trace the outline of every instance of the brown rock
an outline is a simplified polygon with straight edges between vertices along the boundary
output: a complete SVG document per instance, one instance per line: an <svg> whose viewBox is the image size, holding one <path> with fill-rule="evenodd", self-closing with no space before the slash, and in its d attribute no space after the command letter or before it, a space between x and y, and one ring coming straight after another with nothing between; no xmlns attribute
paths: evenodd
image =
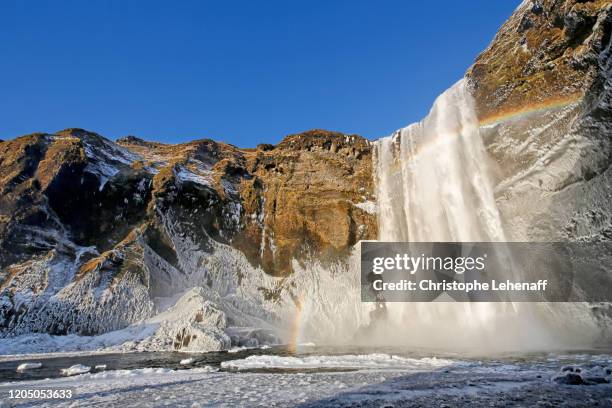
<svg viewBox="0 0 612 408"><path fill-rule="evenodd" d="M612 23L612 3L606 0L589 1L569 0L525 1L514 14L504 23L487 49L479 55L467 74L473 88L478 107L479 117L484 121L531 105L544 104L558 100L574 100L583 97L599 74L596 59L609 42Z"/></svg>

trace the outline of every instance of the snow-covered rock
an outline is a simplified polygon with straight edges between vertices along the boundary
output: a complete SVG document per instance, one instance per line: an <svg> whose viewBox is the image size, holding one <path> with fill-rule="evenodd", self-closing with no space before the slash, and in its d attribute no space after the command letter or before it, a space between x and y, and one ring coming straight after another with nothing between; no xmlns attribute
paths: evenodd
<svg viewBox="0 0 612 408"><path fill-rule="evenodd" d="M68 368L62 369L61 370L61 374L67 376L71 376L75 375L84 374L90 372L91 368L92 367L80 364L76 364Z"/></svg>
<svg viewBox="0 0 612 408"><path fill-rule="evenodd" d="M559 384L572 385L585 385L608 384L612 381L612 368L604 367L600 365L587 368L574 366L566 366L561 368L560 372L555 375L551 380Z"/></svg>
<svg viewBox="0 0 612 408"><path fill-rule="evenodd" d="M176 304L166 311L149 320L150 323L159 323L159 327L151 339L144 340L169 345L172 349L184 351L195 351L199 352L224 350L230 347L231 343L230 337L223 332L227 324L225 314L213 303L205 299L205 291L201 288L197 287L190 290L182 296Z"/></svg>
<svg viewBox="0 0 612 408"><path fill-rule="evenodd" d="M16 370L19 371L24 371L34 369L38 369L42 367L42 363L38 362L32 362L30 363L23 363L18 366Z"/></svg>

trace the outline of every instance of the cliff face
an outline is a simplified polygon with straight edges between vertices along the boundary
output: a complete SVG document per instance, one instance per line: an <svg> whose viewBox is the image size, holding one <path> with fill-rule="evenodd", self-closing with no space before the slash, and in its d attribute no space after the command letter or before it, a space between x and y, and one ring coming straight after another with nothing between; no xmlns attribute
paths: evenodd
<svg viewBox="0 0 612 408"><path fill-rule="evenodd" d="M153 177L153 193L159 210L164 211L179 200L180 211L188 211L187 221L202 219L202 230L219 242L229 244L243 252L254 266L261 266L269 275L280 276L291 274L291 259L303 260L311 256L325 260L334 260L346 254L348 249L361 239L369 239L376 236L376 224L373 212L368 212L367 201L372 199L371 154L370 142L358 136L319 130L313 130L300 134L288 136L277 146L261 145L255 149L238 149L232 146L207 140L174 146L148 143L131 138L120 139L117 143L142 157L144 167L159 173ZM185 187L191 184L207 192L196 202L184 201ZM215 210L203 208L206 201L218 203ZM209 214L198 215L196 211L204 211Z"/></svg>
<svg viewBox="0 0 612 408"><path fill-rule="evenodd" d="M212 255L215 245L226 245L241 251L254 269L259 267L269 275L285 277L292 274L292 260L305 261L313 257L330 264L345 256L356 241L376 238L376 221L372 208L371 143L358 136L316 130L289 136L276 146L262 145L255 149L243 149L210 140L201 140L179 145L168 145L127 137L114 143L96 134L78 129L68 129L54 134L33 134L0 144L0 244L1 292L0 321L4 328L17 333L31 330L62 334L73 332L91 334L119 328L153 313L155 296L170 296L188 287L190 279L213 286L210 276L193 277L206 268L202 260L193 260L195 252ZM277 301L284 289L257 287L261 303ZM237 267L234 272L239 286L246 271Z"/></svg>
<svg viewBox="0 0 612 408"><path fill-rule="evenodd" d="M531 0L523 2L500 30L489 47L476 60L467 75L474 93L482 126L481 134L494 163L497 173L496 193L498 205L504 217L508 236L512 240L538 241L612 238L611 176L610 172L612 125L612 53L610 42L612 27L612 1Z"/></svg>
<svg viewBox="0 0 612 408"><path fill-rule="evenodd" d="M156 314L176 295L197 285L199 302L183 302L203 309L190 311L189 316L218 315L223 327L271 327L293 313L299 314L305 297L320 296L311 303L320 309L317 318L338 325L322 310L326 304L333 312L345 299L344 289L322 294L323 285L339 285L338 281L321 281L322 271L336 277L345 269L352 246L360 240L378 238L372 169L372 143L358 136L318 130L287 136L280 144L244 149L206 139L175 145L149 142L130 136L114 142L82 129L69 129L53 134L33 134L0 143L0 334L6 336L31 332L96 334L118 329ZM481 118L481 132L496 173L496 198L509 240L612 239L612 148L611 53L612 3L608 1L533 0L523 2L466 74ZM189 328L197 327L198 344L229 344L218 326L208 340L196 316L194 321L164 329L175 348L182 348Z"/></svg>
<svg viewBox="0 0 612 408"><path fill-rule="evenodd" d="M611 21L610 8L612 2L604 0L587 1L571 0L525 0L503 25L488 48L476 58L474 65L469 69L467 76L472 80L474 93L480 115L486 122L530 106L579 99L589 93L593 86L601 86L601 81L605 81L605 73L599 65L602 54L610 42Z"/></svg>

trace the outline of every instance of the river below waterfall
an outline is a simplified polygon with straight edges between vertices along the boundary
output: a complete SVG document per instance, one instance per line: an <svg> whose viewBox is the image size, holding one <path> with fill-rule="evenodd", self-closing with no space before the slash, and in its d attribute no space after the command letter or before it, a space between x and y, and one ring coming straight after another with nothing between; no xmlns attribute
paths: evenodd
<svg viewBox="0 0 612 408"><path fill-rule="evenodd" d="M110 406L121 402L121 406L233 406L238 405L259 406L499 406L612 406L612 387L611 383L612 350L600 349L530 353L508 353L478 358L476 349L469 353L448 353L431 350L408 350L399 348L329 347L304 345L295 349L284 346L197 354L150 352L135 353L12 356L5 356L0 363L0 393L6 406ZM8 399L10 389L71 389L75 395L69 400L46 400ZM89 373L67 377L60 370L79 365L92 368ZM18 372L17 367L24 363L40 363L42 367Z"/></svg>

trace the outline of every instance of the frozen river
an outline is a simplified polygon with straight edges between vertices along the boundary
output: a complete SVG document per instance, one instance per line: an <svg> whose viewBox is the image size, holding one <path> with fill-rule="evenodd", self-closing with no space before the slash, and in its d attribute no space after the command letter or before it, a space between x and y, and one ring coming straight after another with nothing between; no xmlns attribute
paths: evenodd
<svg viewBox="0 0 612 408"><path fill-rule="evenodd" d="M192 407L209 406L358 406L370 407L433 406L464 407L473 406L563 406L574 407L593 406L612 407L612 386L609 382L611 378L612 356L607 350L574 353L540 353L525 355L501 355L491 358L482 358L421 351L409 352L396 349L383 349L304 347L297 351L281 347L199 354L169 353L136 353L57 356L4 357L0 365L2 406L112 407L120 405L126 407L153 406ZM69 389L74 393L72 399L40 400L9 399L9 389ZM72 366L90 367L90 373L66 377L59 371ZM17 366L26 362L42 364L40 368L17 372ZM586 384L567 384L582 381Z"/></svg>

